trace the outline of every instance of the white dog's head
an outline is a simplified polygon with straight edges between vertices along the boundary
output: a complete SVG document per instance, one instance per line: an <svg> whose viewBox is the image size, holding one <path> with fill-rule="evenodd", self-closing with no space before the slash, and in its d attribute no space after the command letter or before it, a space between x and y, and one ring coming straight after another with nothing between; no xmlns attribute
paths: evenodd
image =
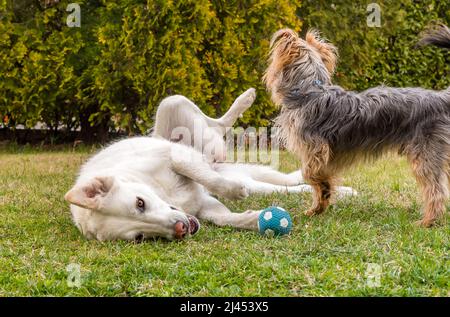
<svg viewBox="0 0 450 317"><path fill-rule="evenodd" d="M141 240L152 237L163 237L169 239L182 239L187 236L195 234L199 228L199 223L196 218L183 212L167 203L157 196L150 186L137 182L130 182L121 180L113 176L95 177L88 180L79 182L65 194L65 199L73 205L71 209L75 223L84 235L90 238L95 238L99 240L113 240L117 239L134 240Z"/></svg>

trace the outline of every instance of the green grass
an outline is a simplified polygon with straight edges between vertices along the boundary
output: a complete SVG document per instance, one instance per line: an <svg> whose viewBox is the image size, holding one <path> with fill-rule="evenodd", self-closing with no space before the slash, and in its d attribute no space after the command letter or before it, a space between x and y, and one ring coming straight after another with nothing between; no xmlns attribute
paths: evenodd
<svg viewBox="0 0 450 317"><path fill-rule="evenodd" d="M0 295L5 296L79 296L101 295L112 296L364 296L370 295L405 296L450 296L449 237L448 214L440 226L430 229L417 228L412 223L420 218L420 203L415 183L404 160L396 157L388 157L376 163L355 168L344 175L345 184L356 188L361 195L340 201L323 215L308 219L302 212L310 205L310 194L296 195L276 195L253 197L237 202L225 201L232 210L258 209L274 204L280 205L291 211L295 228L290 236L279 238L264 238L255 233L203 224L202 230L195 237L179 242L154 240L139 244L121 241L103 243L84 239L72 223L67 203L63 199L63 195L71 186L81 163L88 157L90 150L86 148L72 152L69 148L52 151L10 147L0 152ZM69 287L67 283L67 266L73 262L81 267L81 287ZM370 262L381 266L380 287L369 287L367 273ZM282 170L291 171L298 167L298 162L290 155L282 153Z"/></svg>

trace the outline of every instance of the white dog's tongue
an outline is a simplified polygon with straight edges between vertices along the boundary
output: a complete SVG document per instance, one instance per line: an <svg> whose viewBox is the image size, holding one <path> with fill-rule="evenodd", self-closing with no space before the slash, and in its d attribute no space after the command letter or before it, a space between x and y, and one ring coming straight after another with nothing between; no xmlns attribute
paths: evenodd
<svg viewBox="0 0 450 317"><path fill-rule="evenodd" d="M200 228L200 224L197 218L196 218L192 216L188 216L189 222L189 233L192 235L196 234Z"/></svg>

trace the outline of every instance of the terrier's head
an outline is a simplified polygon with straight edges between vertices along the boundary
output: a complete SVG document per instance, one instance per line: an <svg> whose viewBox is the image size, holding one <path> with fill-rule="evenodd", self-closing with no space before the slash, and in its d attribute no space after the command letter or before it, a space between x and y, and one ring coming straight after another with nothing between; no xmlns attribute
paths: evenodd
<svg viewBox="0 0 450 317"><path fill-rule="evenodd" d="M283 29L276 32L273 36L270 45L269 65L263 78L267 88L272 93L272 99L276 104L281 105L283 100L283 96L290 90L295 88L302 90L313 84L316 79L326 84L330 84L332 75L335 69L337 57L337 51L336 47L320 38L319 33L313 30L308 31L304 39L300 38L296 32L290 29Z"/></svg>

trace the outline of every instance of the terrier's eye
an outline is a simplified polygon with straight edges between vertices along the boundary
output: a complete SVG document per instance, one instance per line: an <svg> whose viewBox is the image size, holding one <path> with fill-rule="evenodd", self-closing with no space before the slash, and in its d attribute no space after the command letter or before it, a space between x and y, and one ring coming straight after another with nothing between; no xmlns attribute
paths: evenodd
<svg viewBox="0 0 450 317"><path fill-rule="evenodd" d="M136 207L140 212L144 212L145 210L145 203L143 199L139 197L137 197L136 200Z"/></svg>

